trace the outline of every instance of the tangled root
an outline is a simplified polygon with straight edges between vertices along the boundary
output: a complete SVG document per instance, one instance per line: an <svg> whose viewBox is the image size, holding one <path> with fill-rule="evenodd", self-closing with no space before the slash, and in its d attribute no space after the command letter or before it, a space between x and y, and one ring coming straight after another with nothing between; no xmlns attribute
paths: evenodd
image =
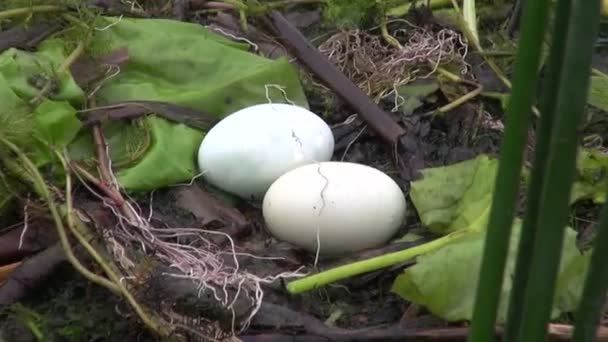
<svg viewBox="0 0 608 342"><path fill-rule="evenodd" d="M465 66L464 60L468 48L461 35L451 29L443 29L437 32L431 32L418 28L411 30L406 30L402 28L393 32L393 36L403 42L402 47L398 48L385 44L380 36L357 30L342 31L332 36L319 46L319 51L324 55L341 71L370 96L381 98L392 92L396 92L396 88L409 82L418 77L420 70L425 68L430 69L429 73L421 77L427 77L434 72L439 65L455 62Z"/></svg>

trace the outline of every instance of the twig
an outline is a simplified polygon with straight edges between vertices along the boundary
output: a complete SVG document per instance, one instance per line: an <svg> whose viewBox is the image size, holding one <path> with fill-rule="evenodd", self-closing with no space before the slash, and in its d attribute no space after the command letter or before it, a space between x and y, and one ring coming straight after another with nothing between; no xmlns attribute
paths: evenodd
<svg viewBox="0 0 608 342"><path fill-rule="evenodd" d="M361 89L354 84L343 74L339 71L325 58L321 55L318 51L280 12L273 10L271 16L275 27L282 39L289 43L300 60L309 68L334 91L350 105L383 139L392 145L396 144L401 136L405 134L405 130L385 112L380 109Z"/></svg>

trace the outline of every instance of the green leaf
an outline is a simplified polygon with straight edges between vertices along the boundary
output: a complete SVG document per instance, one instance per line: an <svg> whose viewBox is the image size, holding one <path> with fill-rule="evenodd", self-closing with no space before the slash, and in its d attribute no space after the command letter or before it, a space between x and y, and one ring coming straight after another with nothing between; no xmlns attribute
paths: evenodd
<svg viewBox="0 0 608 342"><path fill-rule="evenodd" d="M571 203L584 199L590 199L597 203L604 203L606 199L606 188L608 188L608 155L597 150L589 149L580 149L578 157L577 164L578 173L572 189L571 198Z"/></svg>
<svg viewBox="0 0 608 342"><path fill-rule="evenodd" d="M180 124L172 124L162 118L150 117L148 122L153 140L149 150L137 164L132 167L120 170L116 175L121 184L128 184L132 190L149 190L186 180L199 173L195 160L195 156L203 136L201 132Z"/></svg>
<svg viewBox="0 0 608 342"><path fill-rule="evenodd" d="M591 77L591 81L589 91L587 102L591 105L600 109L604 111L608 111L608 75L602 74L596 74Z"/></svg>
<svg viewBox="0 0 608 342"><path fill-rule="evenodd" d="M397 88L397 94L403 99L401 103L399 103L399 108L403 114L408 115L412 114L416 109L423 105L423 99L437 91L439 89L439 85L436 79L429 80L417 80L411 83L401 86Z"/></svg>
<svg viewBox="0 0 608 342"><path fill-rule="evenodd" d="M99 105L122 101L139 100L163 101L210 113L220 118L238 110L258 103L291 101L298 105L308 108L308 104L299 80L297 70L287 59L271 60L245 51L246 45L232 42L198 25L163 19L104 18L97 25L110 27L97 33L93 39L91 49L100 53L124 47L128 47L129 61L119 74L107 82L97 93ZM199 172L195 162L198 148L205 132L151 116L143 120L143 125L130 125L126 123L103 125L114 162L125 165L116 172L119 183L128 190L149 190L189 180ZM93 155L93 145L89 137L80 135L72 149L72 158L86 158ZM278 87L285 91L287 99Z"/></svg>
<svg viewBox="0 0 608 342"><path fill-rule="evenodd" d="M122 68L121 73L105 84L97 93L99 105L118 101L141 100L162 101L184 106L214 114L221 117L248 106L259 103L266 103L266 86L275 84L284 87L288 98L295 103L307 107L307 101L299 81L297 69L289 63L287 59L271 60L243 50L243 44L237 45L210 31L200 25L161 19L144 19L124 18L119 21L114 18L106 18L99 26L114 24L107 29L96 34L91 44L92 51L109 51L127 46L129 58L128 64ZM273 87L269 87L269 96L273 102L286 102L281 92Z"/></svg>
<svg viewBox="0 0 608 342"><path fill-rule="evenodd" d="M471 320L472 316L479 270L482 257L483 244L485 240L486 231L472 231L447 245L425 255L418 257L416 265L409 268L395 279L392 290L405 299L425 307L435 315L449 321ZM575 309L582 291L582 287L588 264L590 253L582 254L576 249L576 232L569 228L566 233L557 289L552 316L556 317L562 312L569 312ZM504 283L501 295L498 323L504 323L506 315L506 306L509 293L512 285L511 278L514 268L516 248L520 233L521 221L517 219L514 224L508 256Z"/></svg>
<svg viewBox="0 0 608 342"><path fill-rule="evenodd" d="M463 19L470 33L470 38L474 41L474 45L479 46L479 37L477 28L477 24L476 9L475 0L463 0Z"/></svg>
<svg viewBox="0 0 608 342"><path fill-rule="evenodd" d="M64 148L75 138L82 125L80 121L76 116L76 110L66 101L55 101L45 100L38 106L34 112L34 121L38 137L42 139L55 148Z"/></svg>
<svg viewBox="0 0 608 342"><path fill-rule="evenodd" d="M35 97L48 79L53 78L57 76L54 72L65 59L67 56L64 51L64 45L59 39L50 39L40 43L36 52L30 52L19 50L12 48L5 51L0 55L0 74L4 76L10 87L19 97L26 101ZM56 90L51 91L50 97L54 100L65 100L76 106L81 104L84 99L84 92L78 86L69 73L60 74Z"/></svg>
<svg viewBox="0 0 608 342"><path fill-rule="evenodd" d="M473 226L481 230L485 229L491 202L495 176L498 168L498 161L485 155L480 155L476 158L445 167L431 168L422 171L423 175L422 179L412 183L410 195L414 203L420 218L425 227L436 233L445 234Z"/></svg>

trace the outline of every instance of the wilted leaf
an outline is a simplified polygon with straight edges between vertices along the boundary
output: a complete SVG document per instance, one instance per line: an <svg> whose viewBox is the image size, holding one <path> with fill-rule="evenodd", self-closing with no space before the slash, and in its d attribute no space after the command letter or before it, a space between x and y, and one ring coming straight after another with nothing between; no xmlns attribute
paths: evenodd
<svg viewBox="0 0 608 342"><path fill-rule="evenodd" d="M410 194L421 220L425 227L436 233L444 234L474 226L484 230L486 221L489 213L498 161L485 155L480 155L476 158L445 167L431 168L422 171L423 179L413 182Z"/></svg>
<svg viewBox="0 0 608 342"><path fill-rule="evenodd" d="M392 290L404 298L417 304L425 307L440 318L450 321L471 320L479 272L483 253L483 247L486 231L472 231L456 239L451 243L418 258L417 264L405 270L403 274L396 278ZM582 254L576 249L576 232L568 227L566 234L562 255L562 260L558 277L558 285L552 314L554 318L562 312L568 312L575 309L581 294L589 260L590 253ZM511 289L517 245L521 229L521 222L516 220L512 234L503 288L501 294L498 322L503 323L505 319L509 293Z"/></svg>

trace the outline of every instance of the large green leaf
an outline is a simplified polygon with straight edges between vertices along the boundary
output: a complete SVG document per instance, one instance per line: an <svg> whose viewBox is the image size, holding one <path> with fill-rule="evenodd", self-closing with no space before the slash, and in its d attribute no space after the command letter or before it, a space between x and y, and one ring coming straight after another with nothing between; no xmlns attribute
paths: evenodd
<svg viewBox="0 0 608 342"><path fill-rule="evenodd" d="M267 96L274 102L287 102L277 85L284 89L288 99L301 106L309 107L299 81L297 70L286 59L270 60L244 50L246 46L228 40L199 25L163 19L102 18L98 26L107 28L96 33L91 46L92 52L101 53L124 47L128 49L129 61L119 74L108 81L97 93L99 105L121 101L136 100L164 101L211 113L219 119L235 111L254 104L269 102ZM146 118L146 125L132 126L124 123L106 132L111 150L125 151L125 146L139 146L146 145L133 140L132 130L140 130L135 135L149 140L148 149L136 162L122 168L117 173L118 180L127 190L149 190L188 180L199 172L194 158L205 132L156 118ZM90 141L85 143L89 138L82 136L77 140L84 145L73 148L80 157L92 153ZM127 151L120 154L121 159L129 159Z"/></svg>
<svg viewBox="0 0 608 342"><path fill-rule="evenodd" d="M301 106L308 107L296 68L285 59L271 60L246 51L247 45L229 40L208 30L200 25L164 19L146 19L101 17L96 24L97 28L87 51L97 56L123 47L128 50L128 62L118 74L108 78L96 93L98 105L131 100L147 100L168 102L208 113L220 118L245 107L260 103L291 101ZM54 37L42 43L36 53L10 49L0 54L0 121L7 127L21 127L24 133L19 135L23 140L18 144L33 149L36 164L41 166L53 159L53 155L46 145L62 149L68 142L71 158L77 160L91 160L96 153L89 129L81 130L75 116L76 109L84 103L84 92L78 86L70 73L60 74L55 88L49 93L50 98L34 110L28 109L27 103L38 94L40 89L66 59L66 43ZM114 169L121 185L128 190L149 190L188 180L198 173L196 153L205 132L152 116L130 122L110 122L102 124L109 146Z"/></svg>
<svg viewBox="0 0 608 342"><path fill-rule="evenodd" d="M50 93L52 99L69 101L73 105L80 105L84 99L84 92L78 86L69 73L65 73L58 75L54 72L61 64L65 60L66 56L64 49L64 45L59 39L50 39L41 43L35 53L19 50L12 48L5 51L0 55L0 74L3 75L13 92L23 100L28 100L36 96L47 80L58 76L56 87Z"/></svg>
<svg viewBox="0 0 608 342"><path fill-rule="evenodd" d="M450 321L466 320L471 319L478 280L478 274L481 263L488 219L498 162L483 154L474 159L448 166L423 170L423 179L413 182L411 190L411 198L424 225L435 233L446 234L445 244L438 245L431 251L417 258L416 264L397 277L393 285L393 290L407 300L426 307L437 316ZM568 227L562 253L562 260L553 312L554 317L561 312L573 310L577 305L588 263L589 255L580 253L576 246L576 232ZM605 178L596 179L606 165L606 158L601 159L593 152L586 151L581 157L579 164L579 171L583 176L578 182L589 186L581 188L580 194L586 191L592 194L597 194L600 188L604 189ZM511 281L522 221L516 219L511 240L498 321L503 322L506 313L505 302L511 288ZM588 179L595 179L599 182L590 184Z"/></svg>
<svg viewBox="0 0 608 342"><path fill-rule="evenodd" d="M444 234L471 227L473 224L483 230L488 217L498 162L485 155L479 155L477 158L452 165L448 167L440 167L427 169L422 171L423 179L412 183L410 195L421 220L425 227L436 233Z"/></svg>
<svg viewBox="0 0 608 342"><path fill-rule="evenodd" d="M471 320L478 278L479 267L481 263L485 231L474 230L462 236L451 243L425 255L419 257L416 264L397 277L393 285L393 291L408 300L425 307L438 317L450 321ZM552 314L554 318L562 312L569 312L575 309L582 292L582 287L585 277L590 253L581 254L576 247L576 232L568 227L562 253L562 259L558 282L558 286ZM499 309L498 322L504 323L506 315L506 303L512 284L517 243L520 233L521 223L518 219L515 224L512 236Z"/></svg>

